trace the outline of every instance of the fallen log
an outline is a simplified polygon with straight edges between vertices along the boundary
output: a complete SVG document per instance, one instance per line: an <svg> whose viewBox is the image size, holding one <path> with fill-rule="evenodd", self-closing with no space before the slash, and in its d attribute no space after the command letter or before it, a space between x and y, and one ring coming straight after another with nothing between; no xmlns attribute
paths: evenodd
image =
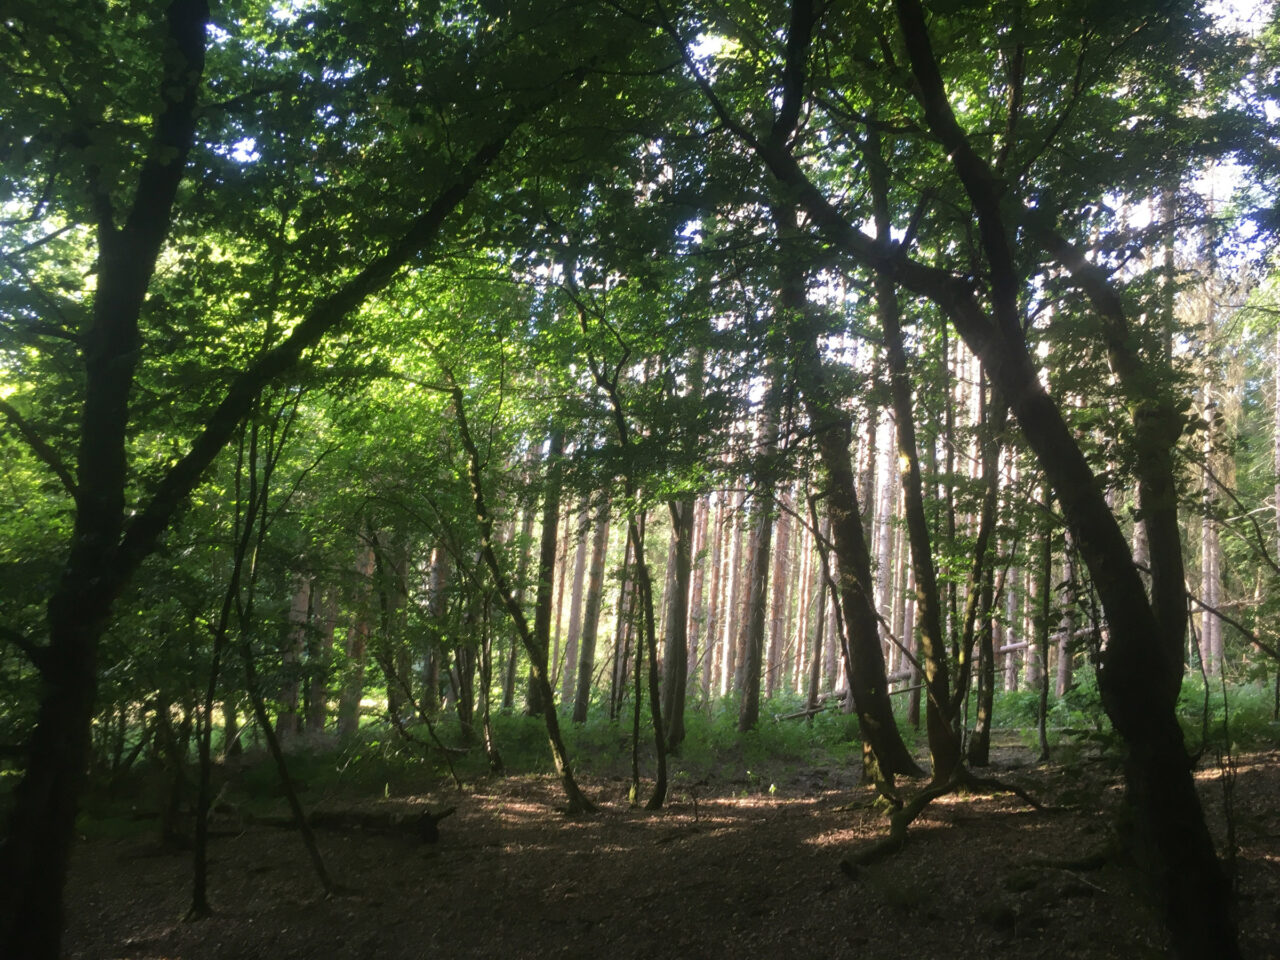
<svg viewBox="0 0 1280 960"><path fill-rule="evenodd" d="M314 810L307 816L307 822L312 828L341 832L360 832L416 835L422 843L436 843L439 839L439 822L456 812L456 807L449 807L436 814L427 809L421 813L398 811L387 812L367 810ZM297 828L293 817L271 817L255 816L246 818L249 822L286 829Z"/></svg>

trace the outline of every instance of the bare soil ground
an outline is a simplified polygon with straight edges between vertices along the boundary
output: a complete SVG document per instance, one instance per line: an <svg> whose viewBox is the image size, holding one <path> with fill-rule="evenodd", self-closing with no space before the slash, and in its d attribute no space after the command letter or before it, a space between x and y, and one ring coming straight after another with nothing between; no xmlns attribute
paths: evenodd
<svg viewBox="0 0 1280 960"><path fill-rule="evenodd" d="M161 850L151 835L81 841L68 890L67 954L73 958L168 958L172 960L483 957L682 958L975 958L1008 957L1134 958L1166 956L1166 943L1121 862L1084 870L1078 861L1108 846L1119 796L1115 762L1096 758L1038 768L1005 749L993 773L1024 786L1056 809L1036 812L1008 793L947 797L931 805L912 828L907 848L890 860L846 875L839 863L850 851L885 832L886 823L849 770L812 770L761 789L744 781L675 787L666 810L651 814L628 806L625 780L594 780L584 786L603 806L596 816L569 819L558 812L559 786L551 778L496 779L456 791L333 805L378 814L458 807L441 825L439 843L424 844L405 831L322 830L317 833L331 872L351 892L326 899L311 872L296 833L257 822L220 822L210 880L215 917L184 923L190 885L190 855ZM1280 956L1280 751L1241 756L1233 792L1243 945L1246 957ZM1224 796L1217 768L1206 768L1199 782L1217 837L1225 839Z"/></svg>

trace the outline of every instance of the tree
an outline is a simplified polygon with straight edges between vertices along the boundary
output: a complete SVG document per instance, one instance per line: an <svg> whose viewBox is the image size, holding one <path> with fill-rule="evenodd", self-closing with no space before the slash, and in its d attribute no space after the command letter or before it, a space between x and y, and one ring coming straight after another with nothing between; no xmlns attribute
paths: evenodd
<svg viewBox="0 0 1280 960"><path fill-rule="evenodd" d="M78 348L78 437L61 449L27 430L28 442L74 501L74 526L48 606L45 641L19 640L46 681L3 849L0 941L13 956L55 956L61 924L61 895L97 685L97 649L115 602L265 386L290 372L305 354L435 244L448 219L503 156L507 143L531 116L581 83L574 63L546 57L546 50L470 30L468 17L432 7L409 37L399 13L374 5L270 22L253 6L211 36L204 0L171 0L156 24L102 18L111 28L99 35L77 14L23 4L6 31L6 59L34 68L8 93L5 114L30 133L33 166L22 172L37 210L55 232L76 226L95 265L96 288L83 291L83 326L59 339ZM193 402L190 441L157 475L138 477L130 460L139 377L163 370L167 332L180 343L200 340L206 303L185 273L172 288L155 277L166 243L194 252L206 228L254 220L265 207L298 212L291 226L303 272L280 277L282 294L269 306L267 347L232 362L230 375L205 381ZM256 136L276 122L266 102L303 63L311 89L289 101L301 135ZM268 176L242 178L233 198L203 190L238 175L230 163L237 142L271 156ZM414 77L433 81L443 111L410 136L392 135L423 95ZM218 316L228 317L238 302L223 296L227 281L247 280L255 290L260 277L228 275L211 252L205 261ZM386 110L345 114L369 122L360 130L343 128L344 95L368 104L370 89L380 89ZM323 65L333 54L366 64L353 78ZM211 142L215 151L189 166L195 147ZM415 70L403 71L404 44L414 47ZM489 113L476 105L494 95L506 107ZM7 172L23 167L28 157L8 154ZM19 401L10 401L9 421L24 422ZM360 175L334 177L349 160ZM217 109L203 110L204 100L226 97ZM115 125L98 122L107 115L131 118ZM380 177L398 169L393 190ZM424 172L409 183L402 174L410 169ZM317 179L311 159L329 172ZM492 42L492 56L473 47ZM521 58L540 67L524 73ZM218 71L205 78L206 59ZM185 297L169 305L169 291Z"/></svg>
<svg viewBox="0 0 1280 960"><path fill-rule="evenodd" d="M979 279L967 263L959 272L909 253L909 246L867 236L832 202L793 153L793 133L811 84L827 82L810 73L817 14L807 0L792 3L781 63L781 91L771 136L760 136L734 113L681 42L684 60L723 122L759 159L779 185L807 211L814 230L858 262L937 305L984 364L1007 401L1060 502L1072 534L1099 590L1111 630L1099 677L1107 712L1130 748L1126 781L1139 828L1138 845L1180 953L1192 957L1218 950L1237 956L1228 891L1196 797L1173 707L1181 677L1185 603L1170 450L1182 431L1181 413L1168 381L1133 348L1134 334L1123 301L1109 277L1054 226L1051 215L1018 194L1040 188L1032 176L1010 179L1004 167L1014 149L1023 148L1031 165L1045 145L1019 128L1027 71L1023 47L1008 62L1008 133L993 155L985 158L953 110L929 25L917 0L897 0L894 26L881 28L884 77L909 76L912 81L897 92L915 101L912 113L945 154L937 166L949 172L979 230L972 252L984 266ZM1123 535L1094 474L1063 419L1060 407L1041 385L1023 321L1021 300L1027 291L1028 264L1018 262L1012 245L1015 228L1028 234L1046 258L1063 269L1099 321L1099 337L1131 403L1135 464L1144 520L1152 549L1152 595L1149 602ZM1168 59L1167 43L1195 43L1164 10L1126 8L1155 58L1133 66L1157 71ZM1091 117L1069 130L1073 145L1099 133ZM952 81L967 49L953 45ZM1183 115L1162 114L1162 122L1175 126ZM1067 139L1060 128L1049 128L1049 138ZM837 104L846 91L832 82Z"/></svg>

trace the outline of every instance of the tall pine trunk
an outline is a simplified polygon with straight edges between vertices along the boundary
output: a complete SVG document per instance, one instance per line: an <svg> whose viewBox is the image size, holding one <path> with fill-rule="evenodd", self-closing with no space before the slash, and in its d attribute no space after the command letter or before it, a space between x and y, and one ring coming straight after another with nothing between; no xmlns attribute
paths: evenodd
<svg viewBox="0 0 1280 960"><path fill-rule="evenodd" d="M589 707L595 662L598 631L603 594L603 583L609 533L609 497L604 495L595 514L589 574L580 632L577 683L574 698L573 721L579 723L586 722Z"/></svg>

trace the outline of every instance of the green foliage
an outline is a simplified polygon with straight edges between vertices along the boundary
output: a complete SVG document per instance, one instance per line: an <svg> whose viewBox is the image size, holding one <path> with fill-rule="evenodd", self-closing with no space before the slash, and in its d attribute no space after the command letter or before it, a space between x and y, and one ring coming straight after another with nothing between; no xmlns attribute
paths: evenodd
<svg viewBox="0 0 1280 960"><path fill-rule="evenodd" d="M774 781L802 768L844 766L860 762L860 745L846 736L852 719L836 711L826 711L809 724L800 719L776 722L771 717L799 710L803 702L789 697L763 702L760 727L743 735L736 730L737 707L732 697L706 710L691 710L686 715L687 735L678 755L670 757L673 773L690 780L747 781L765 790ZM629 713L620 721L611 721L604 710L595 709L585 724L574 724L562 715L562 728L577 771L599 779L622 778L630 773L631 753ZM543 720L520 713L495 712L492 719L495 739L509 774L552 774ZM394 733L373 734L374 728L365 728L358 742L343 749L352 767L351 775L373 784L383 772L364 775L353 768L369 761L376 771L384 771L391 763L422 764L422 748L398 741ZM464 781L487 776L487 766L475 732L468 740L454 719L442 718L436 731L448 746L469 751L454 759L454 766ZM438 751L426 750L427 760L436 777L448 776ZM652 763L652 744L646 736L641 743L642 763ZM426 729L414 728L415 737L426 740Z"/></svg>
<svg viewBox="0 0 1280 960"><path fill-rule="evenodd" d="M1255 749L1272 746L1280 735L1280 724L1273 720L1274 692L1267 683L1228 683L1225 687L1217 680L1210 681L1207 704L1204 681L1198 676L1191 675L1184 679L1178 702L1177 713L1190 752L1195 753L1203 748ZM1062 697L1050 696L1048 722L1051 743L1065 740L1098 745L1106 749L1119 749L1122 743L1107 721L1094 675L1088 673ZM1034 744L1039 694L1031 689L996 693L993 723L996 729L1017 731L1030 747Z"/></svg>
<svg viewBox="0 0 1280 960"><path fill-rule="evenodd" d="M1280 737L1280 724L1273 719L1274 691L1262 683L1229 684L1225 686L1211 679L1206 706L1204 681L1199 677L1191 677L1184 681L1178 705L1179 716L1189 748L1194 751L1204 748L1236 752L1240 750L1274 746Z"/></svg>

